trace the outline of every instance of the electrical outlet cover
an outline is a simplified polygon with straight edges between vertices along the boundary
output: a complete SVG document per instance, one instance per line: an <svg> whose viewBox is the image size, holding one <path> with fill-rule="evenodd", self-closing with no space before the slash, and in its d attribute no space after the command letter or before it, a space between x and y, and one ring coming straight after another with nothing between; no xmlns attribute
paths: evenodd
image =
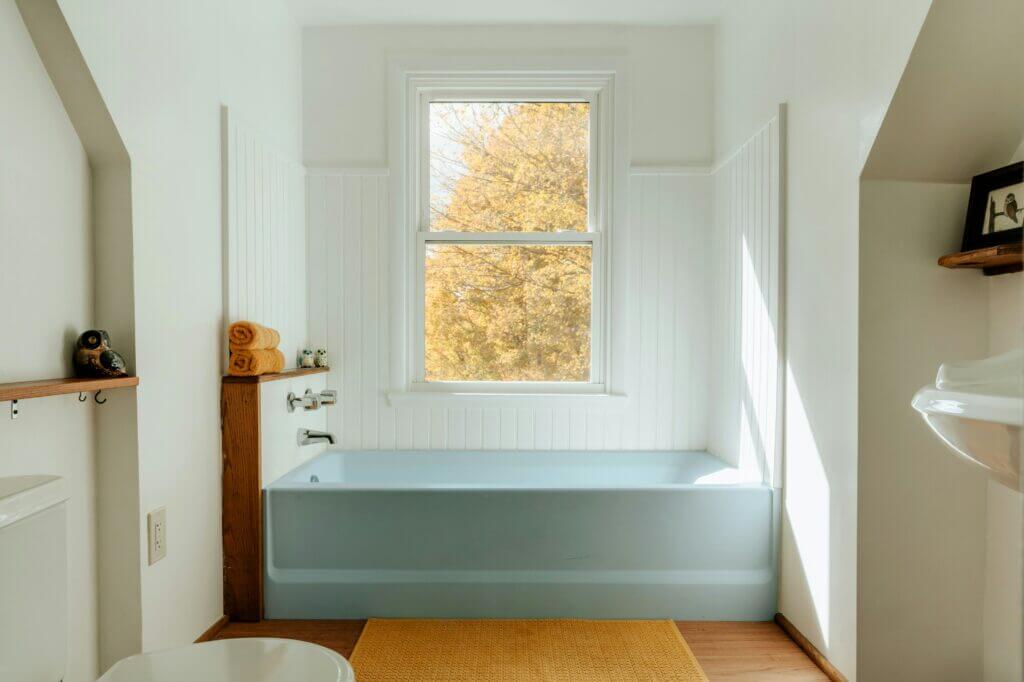
<svg viewBox="0 0 1024 682"><path fill-rule="evenodd" d="M165 558L167 550L166 543L166 509L163 507L151 511L148 515L148 549L149 565L153 565L161 559Z"/></svg>

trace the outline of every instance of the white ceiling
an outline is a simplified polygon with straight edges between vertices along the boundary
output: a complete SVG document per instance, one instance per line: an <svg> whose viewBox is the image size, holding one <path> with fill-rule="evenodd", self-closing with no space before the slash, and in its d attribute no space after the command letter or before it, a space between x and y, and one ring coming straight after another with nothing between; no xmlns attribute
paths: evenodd
<svg viewBox="0 0 1024 682"><path fill-rule="evenodd" d="M718 9L725 0L336 0L288 0L296 17L302 25L357 24L416 24L423 25L446 24L478 25L497 24L603 24L670 25L711 23L718 16Z"/></svg>

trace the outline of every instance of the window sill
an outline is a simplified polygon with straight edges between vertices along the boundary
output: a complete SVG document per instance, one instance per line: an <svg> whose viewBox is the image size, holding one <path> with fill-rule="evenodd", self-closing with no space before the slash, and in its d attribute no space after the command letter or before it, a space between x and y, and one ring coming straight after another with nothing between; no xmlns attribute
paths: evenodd
<svg viewBox="0 0 1024 682"><path fill-rule="evenodd" d="M420 391L390 391L386 394L388 406L395 407L504 408L585 408L622 409L627 406L629 399L625 394L590 393L500 393Z"/></svg>

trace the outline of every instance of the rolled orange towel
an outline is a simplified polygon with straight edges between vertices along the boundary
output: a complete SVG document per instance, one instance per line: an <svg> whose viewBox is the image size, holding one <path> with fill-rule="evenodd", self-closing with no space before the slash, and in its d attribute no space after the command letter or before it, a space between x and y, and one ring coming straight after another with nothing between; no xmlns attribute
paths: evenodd
<svg viewBox="0 0 1024 682"><path fill-rule="evenodd" d="M280 342L280 337L277 331L254 322L246 321L240 321L230 325L228 332L228 339L231 350L251 350L276 348Z"/></svg>
<svg viewBox="0 0 1024 682"><path fill-rule="evenodd" d="M281 372L285 364L284 354L279 350L275 349L232 350L228 371L231 376L256 376Z"/></svg>

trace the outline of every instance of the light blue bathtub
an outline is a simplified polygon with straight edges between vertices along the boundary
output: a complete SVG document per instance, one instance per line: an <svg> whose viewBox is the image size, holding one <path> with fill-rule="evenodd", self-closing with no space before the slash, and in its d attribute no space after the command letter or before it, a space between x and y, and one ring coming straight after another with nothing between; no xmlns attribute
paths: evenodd
<svg viewBox="0 0 1024 682"><path fill-rule="evenodd" d="M715 457L699 452L591 452L413 451L407 452L327 452L285 475L265 490L266 551L265 614L267 618L460 617L549 617L768 620L776 613L777 503L769 486L746 481Z"/></svg>

